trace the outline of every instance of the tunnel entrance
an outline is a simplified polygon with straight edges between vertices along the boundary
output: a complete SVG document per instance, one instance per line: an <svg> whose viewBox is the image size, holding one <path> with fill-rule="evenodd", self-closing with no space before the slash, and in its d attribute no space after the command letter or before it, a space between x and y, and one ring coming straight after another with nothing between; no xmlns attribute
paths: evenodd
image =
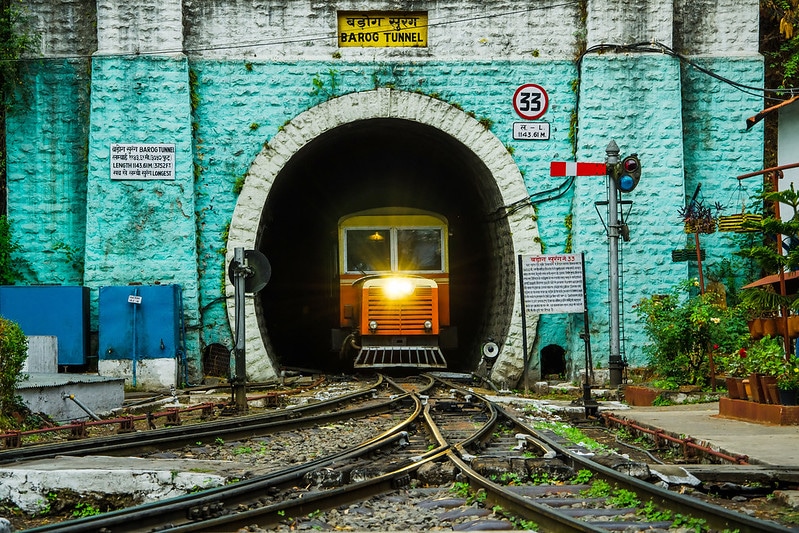
<svg viewBox="0 0 799 533"><path fill-rule="evenodd" d="M271 189L264 212L261 251L269 257L272 267L272 276L268 286L259 294L265 323L281 366L337 371L347 369L352 361L338 357L337 349L332 350L330 330L338 324L337 223L340 217L353 212L380 207L399 207L429 210L445 215L450 225L449 245L452 324L458 328L458 348L446 350L450 370L461 371L475 368L478 357L479 333L485 320L487 276L491 270L489 259L494 252L487 229L486 208L477 184L486 179L488 169L471 152L452 138L429 126L409 121L393 119L373 119L350 124L327 132L299 151L280 171Z"/></svg>
<svg viewBox="0 0 799 533"><path fill-rule="evenodd" d="M541 375L543 379L561 379L565 378L566 370L565 349L558 345L553 344L545 347L541 350Z"/></svg>
<svg viewBox="0 0 799 533"><path fill-rule="evenodd" d="M367 209L398 207L433 211L449 219L451 323L458 328L458 346L444 352L451 371L475 370L485 339L501 339L491 378L514 384L523 375L523 339L534 337L537 320L521 321L516 276L517 255L541 253L535 216L522 175L504 144L482 124L458 108L428 96L385 88L347 94L313 107L291 120L266 144L251 166L234 211L228 234L226 260L229 264L237 247L260 249L270 260L273 274L266 288L244 302L248 379L263 380L275 378L283 367L328 371L347 371L353 361L339 360L329 332L337 324L336 227L340 216ZM231 325L235 317L233 286L228 281L226 307Z"/></svg>

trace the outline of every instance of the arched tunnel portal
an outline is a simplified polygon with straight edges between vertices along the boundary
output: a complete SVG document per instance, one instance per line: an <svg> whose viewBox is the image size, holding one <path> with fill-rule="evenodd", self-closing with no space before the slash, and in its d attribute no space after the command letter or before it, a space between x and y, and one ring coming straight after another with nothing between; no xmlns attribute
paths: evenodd
<svg viewBox="0 0 799 533"><path fill-rule="evenodd" d="M404 207L433 211L444 215L449 223L449 256L452 324L458 328L458 347L445 351L450 371L471 371L478 366L482 343L489 339L506 339L514 327L514 306L516 302L515 256L525 250L515 239L525 234L532 246L535 229L531 207L523 205L508 216L507 204L527 197L517 168L502 144L480 124L461 111L429 97L385 89L341 97L318 107L335 106L338 111L311 109L287 125L258 156L249 173L234 214L228 245L229 258L235 246L255 247L266 255L273 270L269 284L252 299L247 329L248 337L255 327L272 369L290 367L337 371L346 370L352 361L339 359L337 347L331 345L331 330L338 324L337 225L339 218L352 212L381 207ZM247 348L248 374L259 367L250 343ZM401 107L392 96L411 100ZM502 187L502 176L511 186Z"/></svg>

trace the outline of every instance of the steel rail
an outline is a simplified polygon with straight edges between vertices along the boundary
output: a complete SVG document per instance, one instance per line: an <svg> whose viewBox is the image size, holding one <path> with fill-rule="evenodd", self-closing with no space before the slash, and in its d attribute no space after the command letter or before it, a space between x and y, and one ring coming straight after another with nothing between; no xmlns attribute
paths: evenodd
<svg viewBox="0 0 799 533"><path fill-rule="evenodd" d="M649 500L660 507L682 514L689 514L707 521L709 527L720 530L736 530L740 533L787 533L796 531L771 521L765 521L687 496L679 494L616 471L572 452L551 438L530 427L503 408L498 406L499 410L512 421L554 449L567 464L576 470L587 469L609 482L615 483L619 487L635 492L641 501Z"/></svg>
<svg viewBox="0 0 799 533"><path fill-rule="evenodd" d="M535 521L540 530L549 533L573 532L596 533L607 533L606 529L597 528L586 522L572 518L551 507L537 503L533 500L517 494L504 488L489 480L475 471L452 450L448 450L448 457L461 471L468 480L471 487L476 490L483 489L487 496L487 500L492 503L512 512L521 517Z"/></svg>
<svg viewBox="0 0 799 533"><path fill-rule="evenodd" d="M407 485L410 480L410 475L426 463L437 461L447 456L448 449L428 453L417 462L368 480L333 489L303 494L303 498L298 498L265 507L243 511L235 514L187 524L171 528L159 529L160 533L177 533L200 532L217 533L221 531L232 531L236 528L243 528L256 522L263 529L272 528L280 524L286 516L301 516L322 510L327 510L357 501L362 501L378 495L390 492Z"/></svg>
<svg viewBox="0 0 799 533"><path fill-rule="evenodd" d="M422 404L418 397L410 392L397 397L394 402L412 400L414 404L413 412L404 420L393 427L355 447L273 473L241 481L233 485L206 490L201 492L141 505L96 516L73 520L26 530L32 533L57 532L62 533L84 533L97 531L132 532L150 531L157 527L159 531L186 531L203 530L194 528L210 527L209 531L219 531L216 519L201 520L185 524L178 523L202 515L204 508L218 511L223 508L230 509L244 503L251 503L254 494L261 496L269 489L287 483L293 483L308 473L336 462L361 456L392 444L402 437L404 430L418 418L422 410ZM235 515L225 515L218 520L236 520ZM172 529L163 529L164 523L172 521Z"/></svg>
<svg viewBox="0 0 799 533"><path fill-rule="evenodd" d="M166 418L168 424L175 420L179 420L180 413L186 413L200 410L207 411L225 405L218 402L207 402L182 408L171 407L157 412L138 415L131 415L106 419L101 419L89 413L95 419L91 421L74 422L67 424L23 431L10 431L0 434L0 441L4 442L6 448L13 448L20 447L22 438L31 436L68 431L71 431L73 436L83 437L87 428L120 424L120 430L126 430L133 431L133 424L137 421L145 421L149 422L161 418ZM326 380L321 378L306 387L280 392L276 391L248 397L247 401L266 400L295 395L315 388ZM78 399L69 394L67 397L81 405Z"/></svg>
<svg viewBox="0 0 799 533"><path fill-rule="evenodd" d="M181 427L171 427L143 432L126 433L105 437L51 443L20 448L13 448L0 451L0 464L49 458L66 455L70 456L99 454L114 455L131 454L137 450L157 450L205 441L212 441L216 438L239 439L289 427L295 429L342 417L338 411L329 412L331 408L353 402L372 394L384 383L382 377L377 382L360 391L301 407L256 415L237 417ZM352 417L367 416L387 410L397 401L398 396L375 404L347 410Z"/></svg>
<svg viewBox="0 0 799 533"><path fill-rule="evenodd" d="M430 414L430 405L426 403L423 407L422 415L428 430L438 446L419 457L413 464L404 466L371 479L338 488L304 493L302 497L259 508L242 511L236 513L158 530L165 533L212 532L227 531L257 523L262 528L276 527L287 516L301 516L321 510L327 510L356 501L364 500L380 494L389 492L410 484L410 475L426 463L446 458L450 449ZM475 440L474 434L468 438ZM413 397L419 397L414 392Z"/></svg>
<svg viewBox="0 0 799 533"><path fill-rule="evenodd" d="M659 440L666 440L682 446L684 456L688 456L688 448L700 451L705 454L719 458L737 464L744 465L748 464L749 457L744 455L731 455L714 449L708 446L696 443L695 439L689 438L681 438L670 435L661 429L652 429L638 424L633 421L604 412L601 416L608 422L610 422L633 429L637 431L651 435L656 445L660 445Z"/></svg>
<svg viewBox="0 0 799 533"><path fill-rule="evenodd" d="M487 495L487 500L521 517L535 521L541 531L552 533L567 532L598 533L607 531L561 513L557 510L510 491L491 481L477 472L462 459L468 454L464 450L465 441L451 446L447 452L447 458L456 465L473 489L478 490L483 489ZM496 403L489 400L483 396L441 379L435 378L447 385L461 391L461 394L469 394L478 398L488 406L492 415L492 427L498 423L500 413L516 424L515 418L508 417L506 412L500 409ZM480 431L481 439L473 438L467 439L469 443L482 442L486 432ZM535 441L534 433L524 426L517 424L528 432ZM544 451L541 442L535 444Z"/></svg>
<svg viewBox="0 0 799 533"><path fill-rule="evenodd" d="M493 403L486 398L446 379L436 376L428 374L423 374L431 379L448 387L462 396L465 402L472 403L470 398L477 398L482 402L489 414L489 419L483 427L477 430L473 435L452 446L461 453L466 446L472 445L476 442L483 442L489 438L493 429L498 422L498 413Z"/></svg>

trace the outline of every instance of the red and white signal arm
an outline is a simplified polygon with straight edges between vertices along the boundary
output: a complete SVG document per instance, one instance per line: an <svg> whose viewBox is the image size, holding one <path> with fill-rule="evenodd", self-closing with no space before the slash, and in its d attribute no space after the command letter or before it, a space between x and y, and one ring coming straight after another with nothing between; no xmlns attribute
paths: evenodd
<svg viewBox="0 0 799 533"><path fill-rule="evenodd" d="M544 115L548 107L548 96L544 88L536 84L524 84L515 91L513 99L513 105L516 112L520 117L529 120L535 120Z"/></svg>

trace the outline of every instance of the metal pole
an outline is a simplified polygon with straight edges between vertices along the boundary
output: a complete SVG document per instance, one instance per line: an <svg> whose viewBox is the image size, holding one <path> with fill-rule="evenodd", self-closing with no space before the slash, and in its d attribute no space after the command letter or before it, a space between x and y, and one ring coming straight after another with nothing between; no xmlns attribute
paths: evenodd
<svg viewBox="0 0 799 533"><path fill-rule="evenodd" d="M609 171L608 176L608 227L609 249L609 292L610 314L610 351L609 358L610 386L619 386L622 381L622 371L623 365L620 350L619 298L618 251L618 244L620 232L618 217L618 194L613 175L618 164L620 151L615 141L611 140L606 149L606 164Z"/></svg>
<svg viewBox="0 0 799 533"><path fill-rule="evenodd" d="M525 394L529 394L529 372L528 368L529 364L529 359L527 341L526 316L525 303L524 286L523 263L523 256L518 254L518 271L520 286L521 321L522 331L523 366L523 376L524 390Z"/></svg>
<svg viewBox="0 0 799 533"><path fill-rule="evenodd" d="M238 411L243 412L247 411L248 407L246 395L246 371L245 348L245 315L244 311L245 305L245 257L243 248L237 246L234 250L234 260L235 264L234 277L235 338L236 342L234 350L235 354L235 376L233 386L234 402Z"/></svg>
<svg viewBox="0 0 799 533"><path fill-rule="evenodd" d="M585 377L583 385L583 403L586 419L598 414L598 403L591 396L591 384L593 377L593 367L591 349L589 319L586 282L585 277L585 254L581 253L583 300L584 310L583 315L584 327L583 332L579 335L583 338L585 345Z"/></svg>

